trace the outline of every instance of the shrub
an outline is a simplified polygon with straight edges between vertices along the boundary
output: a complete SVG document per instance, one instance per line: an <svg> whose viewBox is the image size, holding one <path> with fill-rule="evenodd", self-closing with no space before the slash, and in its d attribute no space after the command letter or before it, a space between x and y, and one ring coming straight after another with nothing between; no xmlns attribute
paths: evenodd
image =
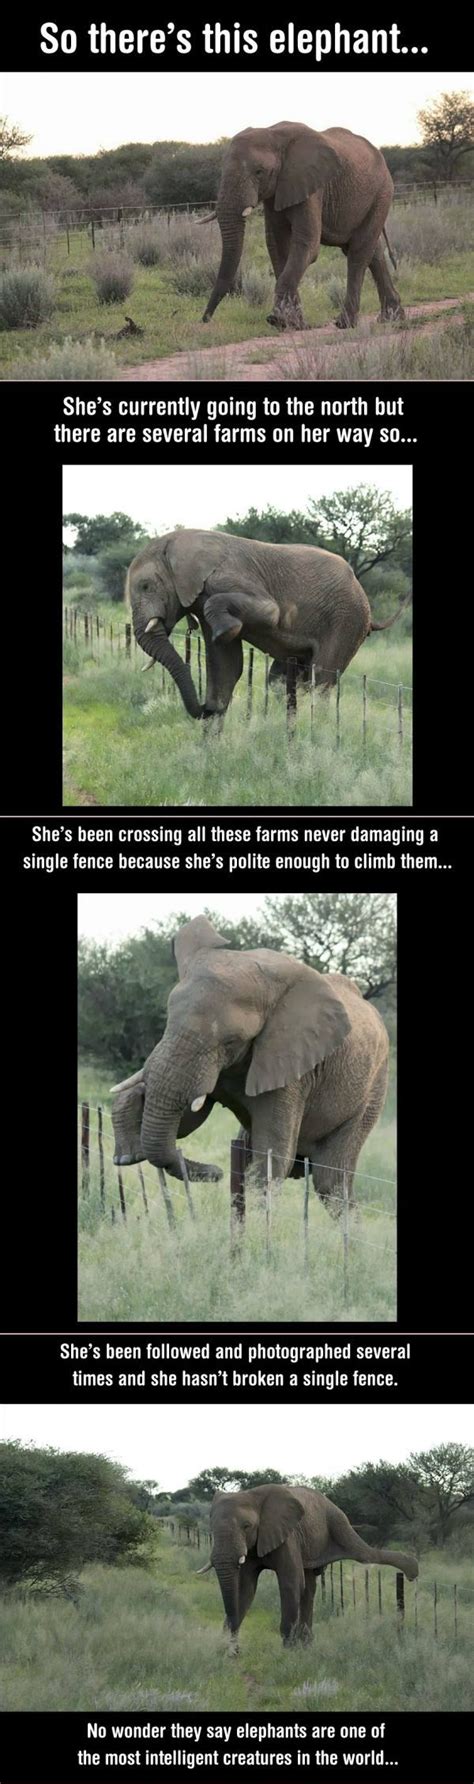
<svg viewBox="0 0 474 1784"><path fill-rule="evenodd" d="M124 299L130 294L134 280L134 271L132 263L125 255L111 251L96 257L90 268L90 273L96 287L99 304L110 304Z"/></svg>
<svg viewBox="0 0 474 1784"><path fill-rule="evenodd" d="M326 289L331 305L335 310L340 311L344 305L346 288L344 280L338 277L333 272L326 282Z"/></svg>
<svg viewBox="0 0 474 1784"><path fill-rule="evenodd" d="M251 306L256 306L260 307L272 302L272 283L267 271L251 264L243 270L241 281L241 292L246 302Z"/></svg>
<svg viewBox="0 0 474 1784"><path fill-rule="evenodd" d="M125 580L128 567L140 549L142 541L137 541L133 536L129 539L125 538L104 548L98 555L98 580L101 591L111 601L120 602L124 601Z"/></svg>
<svg viewBox="0 0 474 1784"><path fill-rule="evenodd" d="M162 230L155 225L145 225L129 230L127 236L127 248L133 259L146 267L158 265L164 260L165 248Z"/></svg>
<svg viewBox="0 0 474 1784"><path fill-rule="evenodd" d="M180 264L175 267L171 282L173 290L181 294L196 296L206 295L211 288L216 276L216 268L206 260L199 258L194 253L187 253L182 259Z"/></svg>
<svg viewBox="0 0 474 1784"><path fill-rule="evenodd" d="M85 342L75 341L69 336L61 343L54 343L45 356L33 355L28 358L24 355L11 366L11 378L19 381L56 380L111 380L117 375L117 364L115 355L105 344L104 339L97 343L92 339Z"/></svg>
<svg viewBox="0 0 474 1784"><path fill-rule="evenodd" d="M472 246L472 205L463 200L455 202L453 194L450 200L437 203L426 201L404 207L398 204L392 209L389 225L389 237L395 253L398 258L402 255L415 261L430 264L438 264L451 253L460 252Z"/></svg>
<svg viewBox="0 0 474 1784"><path fill-rule="evenodd" d="M55 301L55 287L53 278L37 266L31 265L5 271L0 278L0 326L6 329L25 328L34 328L51 316Z"/></svg>
<svg viewBox="0 0 474 1784"><path fill-rule="evenodd" d="M216 256L219 231L217 223L203 225L194 214L186 214L172 213L169 217L161 219L161 225L165 233L166 259L173 265L191 253L201 260Z"/></svg>

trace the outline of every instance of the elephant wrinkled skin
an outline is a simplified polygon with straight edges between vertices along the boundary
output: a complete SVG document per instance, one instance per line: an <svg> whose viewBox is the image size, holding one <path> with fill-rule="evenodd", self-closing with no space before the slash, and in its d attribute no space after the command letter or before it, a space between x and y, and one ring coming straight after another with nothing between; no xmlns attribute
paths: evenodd
<svg viewBox="0 0 474 1784"><path fill-rule="evenodd" d="M116 1089L112 1113L115 1137L115 1163L123 1165L146 1159L180 1178L182 1174L178 1140L203 1124L216 1101L233 1111L248 1136L247 1161L264 1170L268 1148L272 1148L275 1176L301 1175L303 1157L311 1157L314 1186L333 1214L340 1211L343 1167L349 1174L350 1188L361 1148L384 1106L388 1069L388 1037L383 1021L351 980L337 973L322 974L274 949L232 950L207 918L202 915L183 925L172 942L180 980L169 996L166 1032L141 1069ZM213 1167L186 1161L190 1178L213 1176Z"/></svg>
<svg viewBox="0 0 474 1784"><path fill-rule="evenodd" d="M383 154L366 139L338 126L319 133L300 123L285 121L266 128L249 127L233 138L225 154L216 210L222 241L221 265L202 321L209 321L221 300L234 286L242 254L246 217L263 200L266 242L276 280L274 306L267 320L280 329L305 327L298 288L306 268L317 259L321 244L340 246L347 259L347 291L337 326L346 327L356 324L364 275L369 267L380 299L382 319L404 316L400 298L389 273L382 237L395 264L384 227L395 189Z"/></svg>
<svg viewBox="0 0 474 1784"><path fill-rule="evenodd" d="M127 598L131 603L135 637L150 659L164 665L175 680L188 713L195 719L225 713L243 669L242 639L272 657L277 668L292 659L313 675L317 688L326 689L335 681L337 670L342 673L370 632L390 628L401 609L386 622L373 622L367 596L349 564L337 554L314 546L272 544L222 532L184 529L152 539L131 562L127 580ZM207 683L204 707L200 705L189 668L170 641L170 632L185 613L200 624L205 641Z"/></svg>
<svg viewBox="0 0 474 1784"><path fill-rule="evenodd" d="M269 1568L277 1575L281 1606L280 1632L285 1643L311 1640L314 1596L317 1576L329 1563L345 1559L381 1566L388 1565L400 1570L412 1582L419 1573L415 1556L401 1551L372 1547L361 1539L343 1512L322 1493L306 1487L267 1484L235 1493L216 1493L211 1506L212 1551L210 1563L199 1572L215 1569L222 1594L232 1649L236 1653L239 1628L252 1603L261 1571Z"/></svg>

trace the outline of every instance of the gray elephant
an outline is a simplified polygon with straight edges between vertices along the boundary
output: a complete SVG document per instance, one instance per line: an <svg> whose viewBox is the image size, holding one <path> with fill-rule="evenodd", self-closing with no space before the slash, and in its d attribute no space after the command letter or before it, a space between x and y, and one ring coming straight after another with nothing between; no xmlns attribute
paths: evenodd
<svg viewBox="0 0 474 1784"><path fill-rule="evenodd" d="M234 283L242 254L246 218L263 199L266 241L276 280L274 308L267 320L281 329L305 327L297 288L307 267L317 259L321 244L341 247L347 259L347 289L338 327L354 326L359 313L362 283L369 267L380 297L381 319L404 316L400 298L389 273L382 236L395 265L384 226L393 196L393 182L383 155L368 140L338 126L320 133L302 124L285 121L266 128L247 128L233 138L225 154L216 211L222 238L222 255L219 271L203 317L206 322Z"/></svg>
<svg viewBox="0 0 474 1784"><path fill-rule="evenodd" d="M356 1532L343 1512L319 1491L299 1486L266 1484L235 1493L216 1493L211 1507L212 1552L210 1561L199 1573L215 1569L222 1595L231 1642L235 1653L239 1628L253 1601L260 1573L268 1568L277 1574L281 1606L280 1631L285 1645L299 1639L305 1643L311 1639L313 1607L317 1575L330 1563L346 1559L379 1566L391 1566L402 1572L411 1582L419 1575L416 1556L395 1550L369 1546Z"/></svg>
<svg viewBox="0 0 474 1784"><path fill-rule="evenodd" d="M180 981L169 997L166 1031L141 1071L114 1088L115 1163L125 1165L145 1159L179 1177L183 1174L176 1141L204 1122L216 1101L231 1109L250 1138L246 1159L264 1172L268 1148L272 1148L275 1176L301 1175L303 1157L311 1157L314 1187L335 1214L340 1210L342 1168L352 1177L361 1148L384 1106L388 1069L388 1036L382 1020L351 980L337 973L322 974L275 949L232 950L207 918L202 915L183 925L172 942ZM186 1160L189 1177L204 1177L210 1168Z"/></svg>
<svg viewBox="0 0 474 1784"><path fill-rule="evenodd" d="M312 546L267 543L223 532L184 529L152 539L133 560L128 571L126 596L132 608L134 630L138 643L151 659L165 666L178 686L187 711L193 719L225 713L243 669L242 639L261 650L283 666L291 659L304 666L315 667L315 684L324 690L334 682L337 669L342 673L370 632L387 629L397 620L402 607L386 623L373 621L368 598L350 566L340 555ZM189 667L170 642L169 634L185 613L199 620L205 643L207 682L204 706L198 699Z"/></svg>

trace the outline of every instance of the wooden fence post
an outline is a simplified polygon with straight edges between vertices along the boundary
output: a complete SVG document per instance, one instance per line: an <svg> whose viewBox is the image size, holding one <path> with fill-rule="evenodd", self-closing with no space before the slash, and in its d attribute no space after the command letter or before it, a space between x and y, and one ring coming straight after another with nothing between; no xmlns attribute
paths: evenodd
<svg viewBox="0 0 474 1784"><path fill-rule="evenodd" d="M453 1589L454 1603L454 1638L457 1642L458 1628L458 1609L457 1586L456 1582Z"/></svg>
<svg viewBox="0 0 474 1784"><path fill-rule="evenodd" d="M311 736L312 738L314 733L315 713L316 678L316 671L314 661L311 666L311 682L310 705L310 724Z"/></svg>
<svg viewBox="0 0 474 1784"><path fill-rule="evenodd" d="M378 1573L378 1605L379 1615L382 1615L382 1582L381 1571L379 1568Z"/></svg>
<svg viewBox="0 0 474 1784"><path fill-rule="evenodd" d="M90 1152L90 1110L88 1101L83 1101L81 1109L81 1152L82 1174L82 1193L87 1194L89 1190Z"/></svg>
<svg viewBox="0 0 474 1784"><path fill-rule="evenodd" d="M236 1136L231 1142L230 1153L230 1209L231 1231L231 1247L235 1246L243 1231L245 1224L246 1203L245 1198L245 1169L248 1158L249 1146L247 1134L243 1131Z"/></svg>
<svg viewBox="0 0 474 1784"><path fill-rule="evenodd" d="M190 630L188 630L185 635L185 663L189 668L191 665L191 649L192 635Z"/></svg>
<svg viewBox="0 0 474 1784"><path fill-rule="evenodd" d="M415 1581L414 1600L414 1622L415 1638L417 1637L418 1627L418 1580Z"/></svg>
<svg viewBox="0 0 474 1784"><path fill-rule="evenodd" d="M344 1595L343 1572L343 1565L342 1560L339 1565L340 1569L340 1598L341 1614L344 1615Z"/></svg>
<svg viewBox="0 0 474 1784"><path fill-rule="evenodd" d="M330 1580L331 1602L331 1611L334 1612L334 1587L333 1566L333 1562L330 1565Z"/></svg>
<svg viewBox="0 0 474 1784"><path fill-rule="evenodd" d="M355 1572L354 1565L352 1565L352 1590L353 1604L354 1610L356 1607L356 1585Z"/></svg>
<svg viewBox="0 0 474 1784"><path fill-rule="evenodd" d="M254 653L253 646L249 650L248 665L247 688L247 719L251 718L253 699L253 675Z"/></svg>
<svg viewBox="0 0 474 1784"><path fill-rule="evenodd" d="M289 743L293 739L295 731L297 711L297 692L296 661L293 657L287 661L286 680L287 731Z"/></svg>
<svg viewBox="0 0 474 1784"><path fill-rule="evenodd" d="M164 1170L157 1167L157 1172L166 1211L168 1223L170 1230L176 1230L176 1220L172 1203L167 1184Z"/></svg>
<svg viewBox="0 0 474 1784"><path fill-rule="evenodd" d="M130 659L131 655L131 639L132 635L131 628L131 624L127 622L125 626L125 652L126 656Z"/></svg>
<svg viewBox="0 0 474 1784"><path fill-rule="evenodd" d="M102 1209L105 1210L105 1175L104 1160L103 1137L103 1113L102 1106L99 1105L97 1110L98 1120L98 1139L99 1161L99 1178L100 1198Z"/></svg>
<svg viewBox="0 0 474 1784"><path fill-rule="evenodd" d="M148 1216L149 1210L144 1177L141 1165L139 1163L138 1168L138 1173L142 1196L146 1213Z"/></svg>
<svg viewBox="0 0 474 1784"><path fill-rule="evenodd" d="M396 1572L396 1601L398 1625L399 1627L404 1624L405 1610L404 1577L402 1572Z"/></svg>
<svg viewBox="0 0 474 1784"><path fill-rule="evenodd" d="M340 745L340 672L338 669L336 672L336 748L339 749Z"/></svg>
<svg viewBox="0 0 474 1784"><path fill-rule="evenodd" d="M367 675L363 675L362 689L363 719L362 730L363 736L363 750L365 755L367 740Z"/></svg>
<svg viewBox="0 0 474 1784"><path fill-rule="evenodd" d="M266 654L265 658L264 671L264 717L266 717L268 713L269 695L269 658Z"/></svg>
<svg viewBox="0 0 474 1784"><path fill-rule="evenodd" d="M438 1618L437 1614L438 1598L437 1583L435 1579L434 1586L433 1600L434 1620L434 1635L436 1639L438 1635Z"/></svg>
<svg viewBox="0 0 474 1784"><path fill-rule="evenodd" d="M195 1214L190 1187L189 1179L186 1162L183 1154L178 1150L178 1155L180 1163L185 1192L191 1219L195 1221Z"/></svg>
<svg viewBox="0 0 474 1784"><path fill-rule="evenodd" d="M343 1206L342 1213L343 1235L343 1295L344 1307L347 1308L349 1297L349 1196L348 1173L346 1167L343 1168Z"/></svg>
<svg viewBox="0 0 474 1784"><path fill-rule="evenodd" d="M120 1205L123 1220L125 1224L127 1220L126 1207L124 1189L122 1174L120 1168L118 1168L118 1182Z"/></svg>
<svg viewBox="0 0 474 1784"><path fill-rule="evenodd" d="M266 1251L267 1263L271 1255L271 1236L272 1214L272 1186L273 1164L273 1155L272 1150L270 1147L267 1152L267 1171L265 1201L266 1227Z"/></svg>
<svg viewBox="0 0 474 1784"><path fill-rule="evenodd" d="M201 638L198 633L197 644L198 679L198 695L200 702L202 699L202 665L201 642Z"/></svg>
<svg viewBox="0 0 474 1784"><path fill-rule="evenodd" d="M366 1615L370 1614L369 1613L369 1571L366 1567L365 1572L365 1603Z"/></svg>
<svg viewBox="0 0 474 1784"><path fill-rule="evenodd" d="M309 1158L305 1157L304 1162L304 1262L305 1270L308 1270L309 1264L309 1198L310 1176L310 1162Z"/></svg>
<svg viewBox="0 0 474 1784"><path fill-rule="evenodd" d="M397 706L398 714L398 741L401 750L403 746L403 690L401 685L398 685L398 692Z"/></svg>

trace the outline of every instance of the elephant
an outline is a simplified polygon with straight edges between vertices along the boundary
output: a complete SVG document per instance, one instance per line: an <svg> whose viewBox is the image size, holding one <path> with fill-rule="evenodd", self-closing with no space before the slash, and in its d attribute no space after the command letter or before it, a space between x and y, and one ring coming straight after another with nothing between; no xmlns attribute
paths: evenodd
<svg viewBox="0 0 474 1784"><path fill-rule="evenodd" d="M324 691L335 681L337 671L342 672L370 633L387 629L398 619L405 602L387 622L374 622L367 596L349 564L340 555L314 546L267 543L220 531L180 530L153 538L132 561L127 575L126 598L131 606L136 640L150 659L147 668L158 662L170 672L191 718L208 718L226 712L243 668L242 639L255 646L284 666L290 659L314 672L315 685ZM185 613L202 628L206 657L206 689L204 705L199 702L189 667L170 642L170 632Z"/></svg>
<svg viewBox="0 0 474 1784"><path fill-rule="evenodd" d="M176 1141L204 1122L216 1101L233 1111L249 1139L246 1162L263 1175L271 1147L276 1177L301 1176L305 1156L311 1157L314 1189L334 1215L340 1213L342 1171L346 1170L353 1201L353 1176L361 1148L384 1106L388 1070L388 1034L380 1017L352 980L338 973L321 973L275 949L233 950L204 914L182 925L172 942L180 982L169 995L167 1029L141 1070L115 1087L112 1114L115 1138L115 1164L126 1165L145 1160L181 1178L182 1164ZM202 1178L211 1168L186 1161L189 1177Z"/></svg>
<svg viewBox="0 0 474 1784"><path fill-rule="evenodd" d="M246 218L263 200L266 242L276 281L273 310L266 320L280 329L305 327L298 289L305 270L318 258L320 245L340 246L347 259L347 290L337 327L346 328L357 323L364 274L369 267L381 302L381 319L404 316L399 294L392 281L383 248L383 236L394 267L396 263L384 227L393 196L393 181L382 153L366 139L338 126L320 133L300 123L284 121L269 127L244 129L232 139L225 154L215 213L201 222L218 220L223 243L220 266L202 321L207 322L234 283L242 255Z"/></svg>
<svg viewBox="0 0 474 1784"><path fill-rule="evenodd" d="M418 1576L418 1564L414 1555L395 1550L369 1546L354 1530L344 1512L322 1493L311 1488L286 1484L263 1484L237 1492L216 1492L211 1505L212 1551L210 1561L198 1573L203 1574L215 1568L223 1600L232 1651L238 1652L237 1638L240 1626L253 1601L260 1573L269 1569L276 1573L280 1593L281 1613L280 1631L285 1646L298 1640L305 1643L311 1640L314 1597L317 1577L329 1563L345 1559L382 1566L391 1566L404 1573L411 1582Z"/></svg>

